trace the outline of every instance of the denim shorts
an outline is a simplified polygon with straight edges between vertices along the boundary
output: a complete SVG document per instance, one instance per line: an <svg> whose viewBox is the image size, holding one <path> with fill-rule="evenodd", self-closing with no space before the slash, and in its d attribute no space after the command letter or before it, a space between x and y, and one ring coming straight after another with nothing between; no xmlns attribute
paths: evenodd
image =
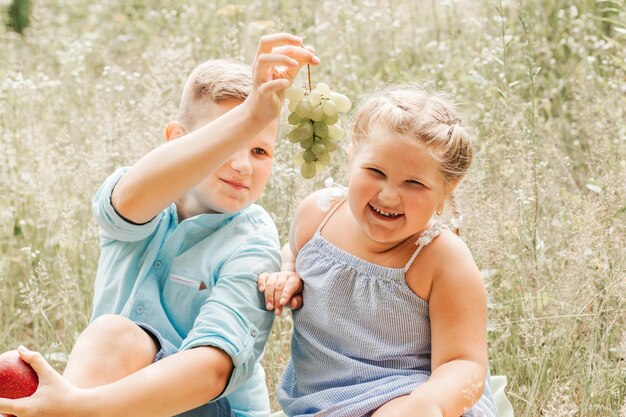
<svg viewBox="0 0 626 417"><path fill-rule="evenodd" d="M218 399L220 400L210 402L199 407L177 415L176 417L236 417L230 406L229 401L225 398ZM152 327L144 323L135 323L153 338L157 346L157 352L154 359L155 362L172 355L178 352L178 348L170 342L162 337L160 333Z"/></svg>

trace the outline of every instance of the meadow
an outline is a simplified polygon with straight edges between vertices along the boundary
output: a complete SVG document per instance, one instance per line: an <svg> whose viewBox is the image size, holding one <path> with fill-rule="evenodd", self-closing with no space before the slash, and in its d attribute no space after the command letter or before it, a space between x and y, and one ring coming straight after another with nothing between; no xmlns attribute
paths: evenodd
<svg viewBox="0 0 626 417"><path fill-rule="evenodd" d="M102 181L118 166L129 165L163 141L164 125L175 116L181 87L192 67L207 58L228 57L251 62L260 35L283 30L299 34L314 46L323 63L312 72L313 82L324 82L357 102L362 93L391 82L419 82L454 94L474 135L477 149L475 163L460 188L458 198L465 221L462 233L481 270L489 297L489 353L491 373L508 375L507 393L518 416L581 417L626 416L626 30L626 0L342 0L310 2L283 0L200 1L130 0L53 0L33 2L31 26L21 36L0 25L0 352L24 344L42 352L60 371L76 337L89 320L93 281L99 254L97 227L91 216L91 198ZM296 203L331 176L341 183L345 175L347 140L328 170L311 181L303 180L291 162L297 148L284 139L280 141L272 180L260 202L273 215L284 242ZM289 356L290 317L277 320L263 360L273 388ZM0 12L8 8L9 0L0 0Z"/></svg>

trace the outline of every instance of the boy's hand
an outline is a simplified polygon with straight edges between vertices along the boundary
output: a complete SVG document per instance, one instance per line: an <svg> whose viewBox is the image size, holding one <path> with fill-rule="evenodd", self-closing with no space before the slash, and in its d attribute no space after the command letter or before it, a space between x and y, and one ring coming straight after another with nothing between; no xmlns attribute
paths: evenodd
<svg viewBox="0 0 626 417"><path fill-rule="evenodd" d="M253 114L261 123L268 123L279 116L285 89L290 86L301 68L305 65L318 65L320 61L312 47L303 47L301 38L286 32L263 36L260 40L253 66L252 82L253 86L247 101L251 107Z"/></svg>
<svg viewBox="0 0 626 417"><path fill-rule="evenodd" d="M280 316L284 306L288 306L292 309L297 309L301 307L303 303L302 297L303 285L302 281L296 272L288 271L283 271L275 273L262 273L258 279L258 287L260 291L265 293L266 307L269 310L274 309L276 316Z"/></svg>
<svg viewBox="0 0 626 417"><path fill-rule="evenodd" d="M18 350L22 359L30 365L39 376L39 386L36 392L31 396L13 400L0 398L0 413L16 415L20 417L53 417L61 415L66 416L78 416L87 415L79 408L87 403L80 398L83 390L69 383L48 364L41 354L20 347Z"/></svg>

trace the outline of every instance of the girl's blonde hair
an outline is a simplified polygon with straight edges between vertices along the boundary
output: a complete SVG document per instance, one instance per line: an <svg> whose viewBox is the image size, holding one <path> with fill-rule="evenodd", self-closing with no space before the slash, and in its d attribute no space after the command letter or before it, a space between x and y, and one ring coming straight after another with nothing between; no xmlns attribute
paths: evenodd
<svg viewBox="0 0 626 417"><path fill-rule="evenodd" d="M366 97L356 113L352 130L352 142L357 151L359 146L368 140L370 128L378 123L393 132L415 138L427 146L433 156L440 164L440 169L448 185L455 186L465 175L471 164L473 153L472 140L464 126L460 115L448 97L442 93L428 92L417 85L394 85L378 91ZM453 225L457 230L460 226L460 216L453 195L449 200L452 213Z"/></svg>

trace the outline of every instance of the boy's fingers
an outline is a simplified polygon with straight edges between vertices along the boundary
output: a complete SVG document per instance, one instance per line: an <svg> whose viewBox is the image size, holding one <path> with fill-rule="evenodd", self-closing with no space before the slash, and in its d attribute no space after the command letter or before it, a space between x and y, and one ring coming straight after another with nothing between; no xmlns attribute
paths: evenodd
<svg viewBox="0 0 626 417"><path fill-rule="evenodd" d="M273 49L273 54L279 54L283 55L288 56L297 61L301 67L306 64L317 65L321 62L319 58L315 55L314 51L305 48L292 46L288 45L283 45Z"/></svg>
<svg viewBox="0 0 626 417"><path fill-rule="evenodd" d="M273 92L277 92L285 89L290 86L291 82L289 79L283 78L263 83L259 88L259 91L263 94L267 94Z"/></svg>
<svg viewBox="0 0 626 417"><path fill-rule="evenodd" d="M274 53L266 53L258 56L257 59L257 63L262 66L266 67L278 65L282 65L290 67L297 67L300 63L286 54ZM265 68L261 68L264 70Z"/></svg>
<svg viewBox="0 0 626 417"><path fill-rule="evenodd" d="M46 361L40 353L29 350L23 346L18 346L18 352L22 360L29 364L38 375L40 377L44 376L44 375L52 370L52 368Z"/></svg>
<svg viewBox="0 0 626 417"><path fill-rule="evenodd" d="M278 304L275 309L275 316L277 316L277 317L281 315L283 310L283 306L282 306Z"/></svg>
<svg viewBox="0 0 626 417"><path fill-rule="evenodd" d="M277 33L263 36L260 40L258 45L257 54L268 53L275 47L281 45L288 44L301 46L303 42L302 38L296 36L289 33Z"/></svg>

